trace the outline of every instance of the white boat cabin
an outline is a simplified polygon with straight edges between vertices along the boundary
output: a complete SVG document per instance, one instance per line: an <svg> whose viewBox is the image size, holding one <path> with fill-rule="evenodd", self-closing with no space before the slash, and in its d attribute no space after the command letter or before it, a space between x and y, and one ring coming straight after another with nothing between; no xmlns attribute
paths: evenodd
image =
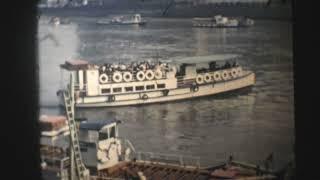
<svg viewBox="0 0 320 180"><path fill-rule="evenodd" d="M94 65L82 60L74 60L72 61L67 61L60 67L68 72L72 73L75 86L75 92L79 97L88 96L115 95L116 94L130 94L135 93L177 88L177 80L175 76L176 72L175 67L169 67L164 64L153 65L152 69L148 63L141 63L138 65L132 65L128 66L124 65L120 65L108 64L100 66ZM66 85L63 85L62 89L66 89ZM61 81L68 82L68 80L63 80ZM61 79L68 78L69 77L65 77Z"/></svg>
<svg viewBox="0 0 320 180"><path fill-rule="evenodd" d="M80 123L79 128L79 138L80 148L83 160L86 167L96 168L98 170L113 166L119 162L121 158L121 143L118 137L118 125L119 121L111 120L101 120L97 121L85 121Z"/></svg>

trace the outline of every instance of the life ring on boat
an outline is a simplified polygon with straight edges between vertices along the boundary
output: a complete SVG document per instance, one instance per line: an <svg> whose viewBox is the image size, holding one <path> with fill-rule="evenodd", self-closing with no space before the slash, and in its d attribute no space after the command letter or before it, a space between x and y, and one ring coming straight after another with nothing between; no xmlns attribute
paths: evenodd
<svg viewBox="0 0 320 180"><path fill-rule="evenodd" d="M199 84L203 84L204 80L203 76L201 75L197 75L196 79L196 83Z"/></svg>
<svg viewBox="0 0 320 180"><path fill-rule="evenodd" d="M147 80L151 80L154 79L155 76L152 70L147 70L145 74L145 76Z"/></svg>
<svg viewBox="0 0 320 180"><path fill-rule="evenodd" d="M163 96L167 96L169 92L169 91L170 90L166 89L161 92L163 92Z"/></svg>
<svg viewBox="0 0 320 180"><path fill-rule="evenodd" d="M215 73L214 71L213 77L214 81L220 81L221 80L221 76L220 72L216 71Z"/></svg>
<svg viewBox="0 0 320 180"><path fill-rule="evenodd" d="M242 68L241 67L237 67L236 69L237 73L238 76L242 76Z"/></svg>
<svg viewBox="0 0 320 180"><path fill-rule="evenodd" d="M161 79L163 75L161 70L159 69L157 69L154 73L155 78L157 79Z"/></svg>
<svg viewBox="0 0 320 180"><path fill-rule="evenodd" d="M207 84L208 83L212 81L211 75L208 73L207 72L204 76L204 80Z"/></svg>
<svg viewBox="0 0 320 180"><path fill-rule="evenodd" d="M197 92L199 89L198 85L194 84L192 84L190 88L191 91L193 92Z"/></svg>
<svg viewBox="0 0 320 180"><path fill-rule="evenodd" d="M115 100L115 96L114 95L110 95L109 97L108 95L108 101L110 102L114 102Z"/></svg>
<svg viewBox="0 0 320 180"><path fill-rule="evenodd" d="M234 79L235 78L238 76L238 73L236 69L234 68L233 67L231 71L231 75Z"/></svg>
<svg viewBox="0 0 320 180"><path fill-rule="evenodd" d="M145 79L145 75L143 71L139 71L136 75L136 79L140 81L143 81Z"/></svg>
<svg viewBox="0 0 320 180"><path fill-rule="evenodd" d="M132 74L129 72L124 72L123 75L123 79L125 82L129 82L132 81Z"/></svg>
<svg viewBox="0 0 320 180"><path fill-rule="evenodd" d="M145 94L141 97L143 100L147 100L148 99L148 95L146 94Z"/></svg>
<svg viewBox="0 0 320 180"><path fill-rule="evenodd" d="M103 75L102 73L99 77L99 82L102 84L104 84L108 82L108 76L107 75L103 73Z"/></svg>
<svg viewBox="0 0 320 180"><path fill-rule="evenodd" d="M229 76L228 71L224 70L223 72L222 70L222 79L224 80L228 80L229 78Z"/></svg>
<svg viewBox="0 0 320 180"><path fill-rule="evenodd" d="M122 77L121 73L117 71L118 72L114 72L113 75L113 81L116 82L121 82L122 81Z"/></svg>

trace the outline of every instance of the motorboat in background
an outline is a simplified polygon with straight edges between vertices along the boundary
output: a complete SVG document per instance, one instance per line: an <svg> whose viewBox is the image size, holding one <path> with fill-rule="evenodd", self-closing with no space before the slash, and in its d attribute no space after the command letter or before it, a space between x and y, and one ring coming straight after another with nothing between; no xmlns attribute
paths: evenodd
<svg viewBox="0 0 320 180"><path fill-rule="evenodd" d="M221 15L217 15L212 18L193 18L193 26L196 27L215 27L219 28L236 27L246 27L253 26L254 24L254 20L247 17L240 17L236 18L230 17L225 17Z"/></svg>
<svg viewBox="0 0 320 180"><path fill-rule="evenodd" d="M104 19L97 21L97 24L108 25L145 25L146 23L146 21L142 19L140 14L136 14L134 15L129 17L123 16L118 16L114 17L110 20L106 20Z"/></svg>

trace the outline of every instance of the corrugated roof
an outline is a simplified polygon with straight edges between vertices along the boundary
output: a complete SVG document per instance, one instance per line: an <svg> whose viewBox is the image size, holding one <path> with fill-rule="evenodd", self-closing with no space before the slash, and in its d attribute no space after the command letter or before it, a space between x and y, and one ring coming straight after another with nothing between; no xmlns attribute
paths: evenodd
<svg viewBox="0 0 320 180"><path fill-rule="evenodd" d="M75 66L80 65L87 65L88 63L88 61L84 60L67 60L66 63L67 64Z"/></svg>
<svg viewBox="0 0 320 180"><path fill-rule="evenodd" d="M39 117L39 121L42 122L49 122L53 123L56 122L60 122L67 121L66 117L65 116L53 115L42 115Z"/></svg>

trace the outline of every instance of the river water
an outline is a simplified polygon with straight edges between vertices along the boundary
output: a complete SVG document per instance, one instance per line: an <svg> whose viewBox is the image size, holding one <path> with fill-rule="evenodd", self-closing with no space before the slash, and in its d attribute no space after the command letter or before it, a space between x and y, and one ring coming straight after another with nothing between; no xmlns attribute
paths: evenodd
<svg viewBox="0 0 320 180"><path fill-rule="evenodd" d="M128 62L138 60L158 60L169 61L186 57L219 55L223 56L238 55L238 62L256 73L256 83L252 89L248 91L234 93L223 96L202 98L169 103L127 107L79 109L76 116L91 119L117 119L123 122L120 126L120 136L128 138L134 145L137 150L171 154L177 154L199 156L202 166L214 165L226 159L231 153L235 159L255 163L261 163L269 153L273 152L277 168L283 165L293 157L294 137L294 119L292 30L290 22L261 20L256 21L255 26L249 28L221 29L192 28L191 19L147 18L148 23L145 27L133 26L118 26L98 25L94 23L100 18L86 17L68 17L73 23L54 27L47 24L49 17L43 16L39 22L39 55L40 77L40 114L60 114L56 93L59 87L60 73L59 67L65 60L73 58L84 59L94 63L113 62Z"/></svg>

